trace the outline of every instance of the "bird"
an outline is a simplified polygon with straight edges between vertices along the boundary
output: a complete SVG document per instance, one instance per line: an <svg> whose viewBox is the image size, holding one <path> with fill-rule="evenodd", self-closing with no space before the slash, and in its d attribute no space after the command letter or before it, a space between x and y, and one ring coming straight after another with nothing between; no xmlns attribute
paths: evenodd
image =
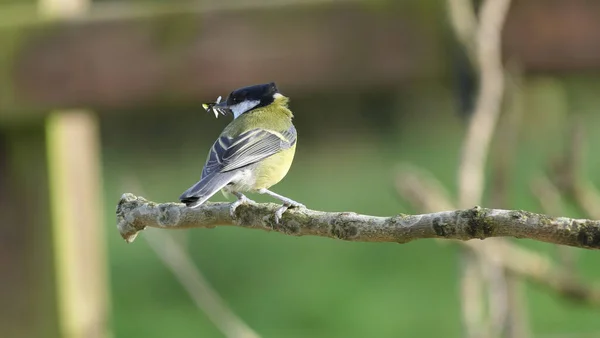
<svg viewBox="0 0 600 338"><path fill-rule="evenodd" d="M222 102L220 97L213 103L203 105L205 110L214 113L216 118L220 115L233 115L233 120L227 125L210 150L199 181L180 195L180 201L190 208L195 208L203 204L218 191L222 191L226 196L233 195L238 199L231 203L229 210L231 216L235 219L235 211L241 204L254 204L255 202L244 195L244 193L266 194L284 203L275 212L275 222L279 223L284 213L290 208L305 208L302 204L268 189L278 183L286 176L293 162L297 141L297 131L292 122L293 114L288 106L289 98L280 93L277 86L274 82L241 87L233 91Z"/></svg>

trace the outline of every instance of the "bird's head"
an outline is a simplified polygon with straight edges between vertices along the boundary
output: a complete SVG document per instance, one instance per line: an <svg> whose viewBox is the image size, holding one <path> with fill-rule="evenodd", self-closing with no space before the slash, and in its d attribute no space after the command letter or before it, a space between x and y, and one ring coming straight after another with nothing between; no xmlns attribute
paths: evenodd
<svg viewBox="0 0 600 338"><path fill-rule="evenodd" d="M285 104L287 103L287 97L279 93L276 83L272 82L270 83L254 85L237 89L230 93L226 100L222 101L220 96L215 103L205 104L202 106L208 111L212 111L217 118L219 114L225 115L230 112L236 118L245 113L257 108L264 107L274 103Z"/></svg>

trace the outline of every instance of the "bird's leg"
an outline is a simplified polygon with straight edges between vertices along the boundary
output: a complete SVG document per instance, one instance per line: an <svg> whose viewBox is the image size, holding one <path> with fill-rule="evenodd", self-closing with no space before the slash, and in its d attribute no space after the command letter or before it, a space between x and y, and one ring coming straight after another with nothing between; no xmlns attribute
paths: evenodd
<svg viewBox="0 0 600 338"><path fill-rule="evenodd" d="M235 211L237 207L243 204L254 204L256 203L252 200L248 198L243 194L239 192L233 192L232 194L236 196L237 200L231 203L230 208L230 214L232 218L235 218Z"/></svg>
<svg viewBox="0 0 600 338"><path fill-rule="evenodd" d="M291 208L305 208L304 205L293 200L273 192L267 189L263 188L258 191L261 194L266 194L283 202L282 206L276 210L275 215L275 220L277 224L278 224L284 212Z"/></svg>

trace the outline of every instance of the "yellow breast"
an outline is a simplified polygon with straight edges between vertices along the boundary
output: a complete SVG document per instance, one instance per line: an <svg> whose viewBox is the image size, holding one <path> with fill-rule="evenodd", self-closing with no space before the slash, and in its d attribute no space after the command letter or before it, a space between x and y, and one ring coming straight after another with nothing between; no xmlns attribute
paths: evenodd
<svg viewBox="0 0 600 338"><path fill-rule="evenodd" d="M269 157L263 160L256 170L256 181L253 188L257 190L264 188L267 189L281 181L289 171L295 154L296 144L293 145L293 146Z"/></svg>

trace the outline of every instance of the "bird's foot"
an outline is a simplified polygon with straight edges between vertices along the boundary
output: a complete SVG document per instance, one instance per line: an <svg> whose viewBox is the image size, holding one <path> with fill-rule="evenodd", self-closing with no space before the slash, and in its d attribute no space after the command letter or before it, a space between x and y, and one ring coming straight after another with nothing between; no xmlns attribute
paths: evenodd
<svg viewBox="0 0 600 338"><path fill-rule="evenodd" d="M231 203L230 208L230 214L232 218L236 218L235 215L236 208L243 204L256 204L256 202L248 198L244 195L240 193L236 193L237 200Z"/></svg>
<svg viewBox="0 0 600 338"><path fill-rule="evenodd" d="M265 188L262 188L257 191L261 194L266 194L279 200L283 202L283 205L275 211L275 224L279 224L280 221L284 212L291 208L305 208L304 205L286 197L273 192Z"/></svg>
<svg viewBox="0 0 600 338"><path fill-rule="evenodd" d="M287 199L282 206L278 208L275 212L275 224L279 224L284 212L286 211L290 208L305 208L305 205L302 204L294 201L290 199Z"/></svg>

